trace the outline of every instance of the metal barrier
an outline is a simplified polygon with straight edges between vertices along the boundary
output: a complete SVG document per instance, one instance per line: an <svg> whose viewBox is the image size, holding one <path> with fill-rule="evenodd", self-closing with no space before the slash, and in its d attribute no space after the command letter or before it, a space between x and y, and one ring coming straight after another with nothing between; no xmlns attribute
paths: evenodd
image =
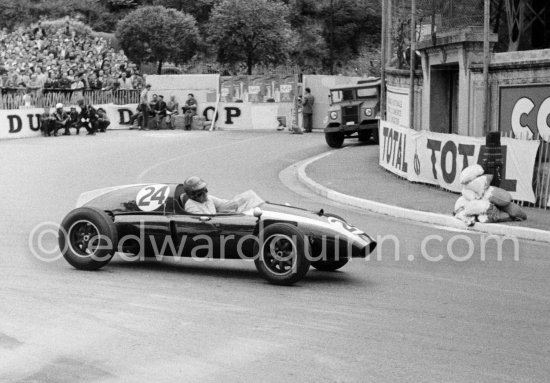
<svg viewBox="0 0 550 383"><path fill-rule="evenodd" d="M32 107L42 108L47 106L52 107L58 103L62 103L66 106L71 105L76 105L79 99L84 99L93 105L109 104L111 103L121 105L139 103L140 90L82 90L60 89L41 89L39 90L33 90L29 91L31 98L30 102ZM0 103L0 109L7 110L25 108L25 103L23 97L25 93L25 88L3 88Z"/></svg>

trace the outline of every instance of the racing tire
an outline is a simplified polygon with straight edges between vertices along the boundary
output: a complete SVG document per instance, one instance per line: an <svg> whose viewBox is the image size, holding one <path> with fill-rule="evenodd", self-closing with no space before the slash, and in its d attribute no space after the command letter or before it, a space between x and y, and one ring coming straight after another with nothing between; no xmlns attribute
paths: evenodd
<svg viewBox="0 0 550 383"><path fill-rule="evenodd" d="M340 148L342 145L344 141L344 134L341 132L331 132L329 133L325 133L325 138L326 142L330 147L335 148Z"/></svg>
<svg viewBox="0 0 550 383"><path fill-rule="evenodd" d="M261 243L256 243L255 260L255 265L259 273L269 282L278 285L291 285L301 280L306 274L310 266L310 261L306 255L307 251L305 247L304 235L293 225L282 223L277 223L267 226L259 236Z"/></svg>
<svg viewBox="0 0 550 383"><path fill-rule="evenodd" d="M91 207L80 207L69 212L62 222L59 231L58 243L63 256L70 265L80 270L97 270L103 267L112 259L118 244L118 235L116 227L111 218L103 211L99 209Z"/></svg>
<svg viewBox="0 0 550 383"><path fill-rule="evenodd" d="M331 261L316 261L311 263L311 266L320 271L329 272L335 271L341 268L347 264L349 260L346 258L347 259L342 259Z"/></svg>

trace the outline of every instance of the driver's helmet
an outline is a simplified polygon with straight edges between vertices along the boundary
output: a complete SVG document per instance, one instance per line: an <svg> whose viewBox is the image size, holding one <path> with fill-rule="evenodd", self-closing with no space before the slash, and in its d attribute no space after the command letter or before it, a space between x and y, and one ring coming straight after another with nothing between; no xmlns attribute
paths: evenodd
<svg viewBox="0 0 550 383"><path fill-rule="evenodd" d="M207 185L206 182L197 176L191 176L184 181L183 186L185 193L189 195L193 195L195 192L206 188Z"/></svg>

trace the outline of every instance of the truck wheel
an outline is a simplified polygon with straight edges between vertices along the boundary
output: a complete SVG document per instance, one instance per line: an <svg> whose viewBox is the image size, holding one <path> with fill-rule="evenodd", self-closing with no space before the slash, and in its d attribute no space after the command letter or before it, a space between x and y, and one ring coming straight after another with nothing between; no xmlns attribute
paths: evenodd
<svg viewBox="0 0 550 383"><path fill-rule="evenodd" d="M329 133L325 133L325 138L328 145L333 148L339 148L342 146L344 139L344 134L341 132L333 132Z"/></svg>
<svg viewBox="0 0 550 383"><path fill-rule="evenodd" d="M296 283L304 277L310 266L310 261L306 256L306 252L303 234L294 225L280 223L270 225L264 229L260 236L261 244L256 244L255 259L255 265L260 274L271 283L279 285L290 285Z"/></svg>
<svg viewBox="0 0 550 383"><path fill-rule="evenodd" d="M112 258L117 247L118 237L116 226L110 217L103 211L99 209L90 207L80 207L69 212L62 222L59 232L58 244L64 258L74 267L81 270L96 270L106 265Z"/></svg>
<svg viewBox="0 0 550 383"><path fill-rule="evenodd" d="M316 269L320 271L334 271L339 269L348 263L348 259L338 259L340 260L328 261L316 261L311 263L312 266Z"/></svg>

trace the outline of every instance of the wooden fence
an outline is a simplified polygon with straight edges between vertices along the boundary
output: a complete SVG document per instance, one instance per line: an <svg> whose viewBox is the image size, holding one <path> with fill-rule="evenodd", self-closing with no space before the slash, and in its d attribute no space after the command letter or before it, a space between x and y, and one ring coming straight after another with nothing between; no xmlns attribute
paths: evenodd
<svg viewBox="0 0 550 383"><path fill-rule="evenodd" d="M30 102L31 107L42 108L46 106L53 107L58 103L63 103L65 106L76 105L79 99L84 99L93 105L109 104L111 103L121 105L139 103L140 90L117 90L113 91L91 90L77 90L55 89L44 89L39 91L31 91L29 94L31 95ZM0 108L5 110L25 108L24 94L24 90L7 90L3 89L0 101Z"/></svg>

